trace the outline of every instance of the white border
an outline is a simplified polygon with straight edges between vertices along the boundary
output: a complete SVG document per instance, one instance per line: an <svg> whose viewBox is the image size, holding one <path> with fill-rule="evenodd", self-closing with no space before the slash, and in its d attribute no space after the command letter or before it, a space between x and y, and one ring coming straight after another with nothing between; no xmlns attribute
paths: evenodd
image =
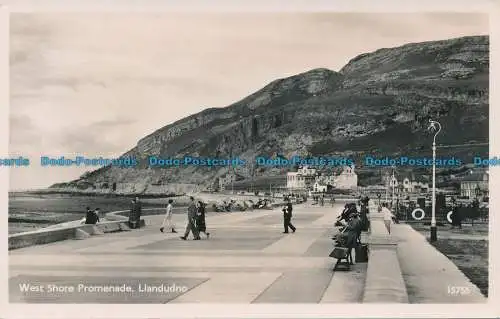
<svg viewBox="0 0 500 319"><path fill-rule="evenodd" d="M487 304L477 305L455 304L451 305L429 304L374 304L300 305L296 304L268 305L198 304L194 307L190 305L102 305L98 304L52 305L8 304L7 247L8 171L0 170L0 195L4 216L3 220L0 224L0 230L5 236L1 243L5 258L0 258L0 317L15 318L71 318L79 314L84 317L129 318L143 318L147 317L178 318L202 317L217 318L225 317L236 318L241 317L264 318L295 318L370 317L406 317L410 318L423 317L435 318L446 317L468 318L477 317L492 317L500 315L494 302L498 299L498 290L492 282L500 282L499 272L494 272L492 266L498 263L498 236L495 231L497 220L494 213L499 206L499 199L495 195L500 186L497 169L490 169L490 212L490 296ZM497 1L478 0L430 1L406 2L402 1L372 0L359 1L303 0L222 0L201 1L187 0L170 1L152 0L148 1L116 0L101 1L93 0L12 0L1 2L13 12L96 11L207 11L215 12L228 11L279 11L298 12L341 11L388 12L443 11L468 12L477 11L490 13L490 38L491 48L490 73L490 156L500 155L500 148L494 136L500 135L500 128L496 120L499 116L494 107L500 98L496 88L494 74L500 74L500 64L493 58L498 56L500 41L499 11L500 5ZM9 24L7 10L3 5L0 9L0 108L2 112L0 127L0 143L1 155L8 155L8 99L9 95L8 78L8 48ZM119 8L113 7L119 3Z"/></svg>
<svg viewBox="0 0 500 319"><path fill-rule="evenodd" d="M9 133L9 94L10 90L9 85L9 12L4 6L0 6L0 113L0 156L8 155ZM0 242L0 251L4 253L5 258L0 258L0 309L7 309L8 297L8 255L5 255L6 251L8 254L8 201L9 179L9 171L0 168L0 194L1 212L5 212L0 224L0 234L5 234L4 238Z"/></svg>

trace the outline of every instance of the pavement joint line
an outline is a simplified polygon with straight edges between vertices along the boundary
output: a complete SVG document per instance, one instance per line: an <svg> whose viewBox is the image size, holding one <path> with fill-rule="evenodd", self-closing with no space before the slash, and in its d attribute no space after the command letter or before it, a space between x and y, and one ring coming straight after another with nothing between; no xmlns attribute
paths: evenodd
<svg viewBox="0 0 500 319"><path fill-rule="evenodd" d="M194 289L195 289L200 286L211 280L211 278L207 278L207 279L199 284L189 288L188 289L185 293L181 294L178 296L174 298L163 303L164 304L172 302L175 302L175 300L184 295L188 293Z"/></svg>
<svg viewBox="0 0 500 319"><path fill-rule="evenodd" d="M258 294L250 303L252 304L268 291L269 291L273 284L274 284L280 280L284 276L284 272L282 272L274 281Z"/></svg>
<svg viewBox="0 0 500 319"><path fill-rule="evenodd" d="M183 294L182 296L175 300L175 303L182 303L201 302L201 301L230 303L239 302L250 303L259 293L273 282L280 274L279 272L267 272L263 273L255 273L247 274L243 277L237 273L218 273L212 277L202 285L200 285L190 293ZM238 286L231 284L236 281L240 281Z"/></svg>

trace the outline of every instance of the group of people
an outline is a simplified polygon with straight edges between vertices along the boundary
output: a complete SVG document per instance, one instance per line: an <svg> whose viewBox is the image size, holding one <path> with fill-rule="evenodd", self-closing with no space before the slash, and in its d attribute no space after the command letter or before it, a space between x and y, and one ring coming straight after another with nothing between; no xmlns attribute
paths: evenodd
<svg viewBox="0 0 500 319"><path fill-rule="evenodd" d="M140 219L141 215L142 207L141 203L138 197L137 197L132 200L131 204L131 208L129 214L129 228L140 228ZM90 207L86 207L86 216L84 222L86 224L96 224L100 222L101 213L100 208L96 208L96 209L92 211Z"/></svg>
<svg viewBox="0 0 500 319"><path fill-rule="evenodd" d="M314 204L318 204L322 206L324 206L325 200L325 196L323 193L320 197L320 195L314 195L312 198L314 202Z"/></svg>
<svg viewBox="0 0 500 319"><path fill-rule="evenodd" d="M86 213L85 224L94 224L94 225L100 222L99 216L100 214L100 209L98 208L94 209L96 210L91 210L90 207L86 207Z"/></svg>
<svg viewBox="0 0 500 319"><path fill-rule="evenodd" d="M207 239L210 237L210 233L207 232L206 221L206 204L201 201L196 202L193 196L191 196L187 211L187 215L188 219L184 235L179 238L186 241L190 233L192 233L195 240L201 240L200 234L204 234ZM169 229L173 233L178 233L175 229L175 225L172 219L173 209L173 200L169 198L168 204L166 208L166 213L162 224L160 228L160 232L164 232L165 228Z"/></svg>
<svg viewBox="0 0 500 319"><path fill-rule="evenodd" d="M206 204L201 201L196 202L194 198L191 195L189 205L187 211L187 216L188 218L186 228L184 235L180 237L183 240L187 240L191 232L193 235L193 240L201 240L200 234L204 234L207 239L209 239L211 233L207 232L206 219ZM291 223L293 206L289 198L286 198L284 207L282 208L284 225L284 233L289 233L289 228L294 234L296 231L296 227ZM168 202L164 219L160 229L161 233L165 231L165 228L169 229L172 233L177 233L174 222L172 221L173 205L173 201L171 198Z"/></svg>
<svg viewBox="0 0 500 319"><path fill-rule="evenodd" d="M357 246L361 241L361 234L363 227L362 221L359 214L355 203L349 203L345 205L344 209L336 221L335 226L340 226L341 228L339 232L333 239L336 240L338 246L344 247L348 249L347 258L350 264L355 264L355 259L353 256L353 252Z"/></svg>

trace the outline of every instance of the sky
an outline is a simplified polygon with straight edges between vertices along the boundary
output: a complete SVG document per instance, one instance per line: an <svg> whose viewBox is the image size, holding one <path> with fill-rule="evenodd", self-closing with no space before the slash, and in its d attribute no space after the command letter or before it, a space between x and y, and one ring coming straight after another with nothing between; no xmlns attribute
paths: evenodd
<svg viewBox="0 0 500 319"><path fill-rule="evenodd" d="M114 158L134 147L139 139L170 123L210 107L224 107L245 97L274 80L317 68L326 68L338 71L351 59L360 54L407 43L447 39L462 36L489 34L488 15L463 13L256 13L12 13L10 20L10 136L9 151L11 157L22 156L30 158L31 166L10 169L10 190L47 187L54 183L75 179L91 168L59 167L49 168L40 166L40 156L61 157L85 156Z"/></svg>

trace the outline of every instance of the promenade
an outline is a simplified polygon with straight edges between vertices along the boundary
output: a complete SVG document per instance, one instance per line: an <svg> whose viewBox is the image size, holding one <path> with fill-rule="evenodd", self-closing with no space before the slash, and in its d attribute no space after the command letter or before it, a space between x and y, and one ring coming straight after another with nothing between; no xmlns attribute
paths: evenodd
<svg viewBox="0 0 500 319"><path fill-rule="evenodd" d="M121 303L126 304L143 303L240 303L247 304L270 303L379 303L383 302L460 304L483 303L487 301L476 286L445 256L432 247L421 234L405 224L393 224L390 236L373 202L370 206L372 232L370 236L362 235L362 242L369 242L370 252L369 262L355 264L350 271L332 271L336 260L328 257L333 247L334 221L343 208L342 202L332 206L319 207L307 204L295 206L293 224L298 228L296 233L283 234L281 209L207 214L207 223L210 239L182 241L179 237L183 234L186 222L186 214L173 215L179 233L163 233L159 231L164 216L145 216L146 227L134 230L94 235L82 240L68 240L11 250L9 254L9 294L11 303Z"/></svg>
<svg viewBox="0 0 500 319"><path fill-rule="evenodd" d="M367 263L355 264L350 272L333 271L335 260L328 257L333 245L332 237L334 220L343 208L343 203L334 206L315 207L308 204L295 206L293 222L297 229L297 233L283 234L282 215L280 209L225 213L210 213L207 217L207 225L211 235L209 239L183 241L178 238L185 231L186 215L173 215L179 233L160 233L159 228L164 216L146 216L146 227L141 229L93 236L84 240L70 240L9 251L9 282L10 302L47 303L280 303L362 303ZM115 292L103 292L98 289L117 287Z"/></svg>

